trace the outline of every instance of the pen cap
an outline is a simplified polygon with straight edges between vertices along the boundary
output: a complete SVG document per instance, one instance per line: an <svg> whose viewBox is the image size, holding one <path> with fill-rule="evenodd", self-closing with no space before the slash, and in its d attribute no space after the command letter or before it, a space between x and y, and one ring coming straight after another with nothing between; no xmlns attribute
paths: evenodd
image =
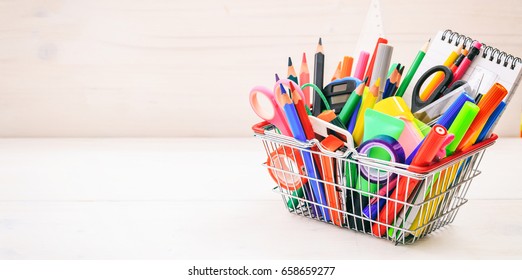
<svg viewBox="0 0 522 280"><path fill-rule="evenodd" d="M412 161L411 165L422 167L427 166L433 162L438 152L444 144L448 134L447 129L440 125L436 125L432 127L429 133L424 140L418 151Z"/></svg>
<svg viewBox="0 0 522 280"><path fill-rule="evenodd" d="M370 85L373 85L380 77L379 93L383 92L386 82L386 75L390 64L393 51L393 47L389 45L380 43L378 46L377 53L375 59L374 66L371 77Z"/></svg>
<svg viewBox="0 0 522 280"><path fill-rule="evenodd" d="M462 107L458 113L455 119L447 131L455 136L454 140L446 147L446 151L447 155L452 155L461 141L469 127L475 118L479 111L479 107L472 102L468 102L470 101L464 103Z"/></svg>
<svg viewBox="0 0 522 280"><path fill-rule="evenodd" d="M457 148L457 151L460 151L469 147L473 145L477 139L487 120L491 115L495 109L500 103L507 94L507 90L500 83L495 83L485 95L483 96L478 104L480 110L471 125L469 129L466 133L461 142Z"/></svg>

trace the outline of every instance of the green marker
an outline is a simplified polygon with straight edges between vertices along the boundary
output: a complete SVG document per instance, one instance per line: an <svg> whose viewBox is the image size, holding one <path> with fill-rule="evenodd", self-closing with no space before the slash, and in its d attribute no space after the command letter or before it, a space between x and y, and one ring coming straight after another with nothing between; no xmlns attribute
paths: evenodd
<svg viewBox="0 0 522 280"><path fill-rule="evenodd" d="M397 91L395 95L396 96L402 97L403 96L413 77L418 68L422 61L425 55L429 45L429 40L418 53L407 73L403 81Z"/></svg>
<svg viewBox="0 0 522 280"><path fill-rule="evenodd" d="M363 93L365 89L365 85L368 79L368 77L366 77L350 96L339 114L339 118L343 124L343 125L348 126L348 122L360 101L362 97Z"/></svg>
<svg viewBox="0 0 522 280"><path fill-rule="evenodd" d="M454 134L455 138L446 148L446 152L448 156L453 154L473 121L478 113L480 108L475 104L471 102L466 101L463 106L450 127L448 133Z"/></svg>

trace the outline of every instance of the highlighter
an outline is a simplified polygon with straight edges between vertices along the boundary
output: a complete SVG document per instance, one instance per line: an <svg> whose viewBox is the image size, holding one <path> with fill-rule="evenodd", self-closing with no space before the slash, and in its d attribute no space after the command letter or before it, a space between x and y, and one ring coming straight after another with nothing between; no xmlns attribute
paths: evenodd
<svg viewBox="0 0 522 280"><path fill-rule="evenodd" d="M364 130L364 114L367 108L373 108L375 104L378 97L379 90L380 84L380 79L377 79L376 83L370 88L369 93L364 95L358 114L356 124L353 133L353 138L357 147L362 142Z"/></svg>
<svg viewBox="0 0 522 280"><path fill-rule="evenodd" d="M454 134L455 138L446 148L446 152L448 156L453 154L460 143L466 132L478 113L479 111L479 107L471 101L467 101L469 102L465 102L460 111L453 122L449 128L448 133Z"/></svg>
<svg viewBox="0 0 522 280"><path fill-rule="evenodd" d="M473 122L464 136L456 151L461 151L468 148L474 144L478 138L481 131L484 127L488 119L492 114L495 109L502 101L507 94L507 90L500 83L495 83L490 89L483 97L478 104L480 110Z"/></svg>
<svg viewBox="0 0 522 280"><path fill-rule="evenodd" d="M493 130L493 129L498 121L500 116L505 109L507 104L503 101L502 101L488 119L478 138L477 137L477 142L481 142L482 141L486 138L490 136Z"/></svg>
<svg viewBox="0 0 522 280"><path fill-rule="evenodd" d="M386 135L391 137L397 140L400 136L404 129L405 125L404 121L398 118L393 117L389 115L382 113L372 109L367 109L364 117L365 121L364 126L364 131L363 142L374 138L378 135ZM385 160L390 160L380 157L376 157Z"/></svg>

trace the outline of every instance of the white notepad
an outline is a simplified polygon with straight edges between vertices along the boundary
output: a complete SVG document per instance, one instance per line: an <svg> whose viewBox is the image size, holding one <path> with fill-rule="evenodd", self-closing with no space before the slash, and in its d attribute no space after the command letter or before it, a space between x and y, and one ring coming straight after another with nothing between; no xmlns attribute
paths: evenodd
<svg viewBox="0 0 522 280"><path fill-rule="evenodd" d="M508 131L502 131L500 133L518 135L520 114L522 106L522 98L518 98L513 104L509 104L516 91L520 81L522 72L522 61L520 58L502 51L486 44L482 43L483 45L479 54L472 62L469 68L462 79L468 81L471 86L472 90L476 91L478 86L478 92L483 94L487 92L496 81L501 84L508 90L508 94L504 100L508 105L500 121L503 127L508 127ZM455 50L460 43L464 42L465 47L468 51L474 39L450 30L439 31L435 37L431 39L430 46L424 58L404 95L406 101L410 106L413 87L422 74L435 65L442 65L451 52ZM479 81L482 79L479 88Z"/></svg>

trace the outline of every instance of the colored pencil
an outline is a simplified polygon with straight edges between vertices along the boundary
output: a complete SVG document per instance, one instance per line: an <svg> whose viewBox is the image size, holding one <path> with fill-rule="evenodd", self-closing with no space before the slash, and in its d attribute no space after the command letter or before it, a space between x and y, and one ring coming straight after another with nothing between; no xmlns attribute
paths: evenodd
<svg viewBox="0 0 522 280"><path fill-rule="evenodd" d="M301 67L300 66L299 83L300 87L301 86L310 82L310 75L305 52L304 54L303 52ZM311 105L310 100L310 89L311 88L307 87L303 89L302 90L304 94L305 101L305 105L309 106Z"/></svg>
<svg viewBox="0 0 522 280"><path fill-rule="evenodd" d="M412 63L412 64L408 70L403 82L400 86L395 94L395 96L397 96L402 97L404 94L417 70L423 59L426 53L429 46L430 41L426 42L424 46L420 49Z"/></svg>
<svg viewBox="0 0 522 280"><path fill-rule="evenodd" d="M304 131L305 135L308 140L315 138L315 135L310 121L306 110L304 102L301 97L295 90L294 84L290 83L290 86L291 98L295 106L299 119Z"/></svg>
<svg viewBox="0 0 522 280"><path fill-rule="evenodd" d="M321 90L323 89L324 71L324 63L325 57L321 38L319 38L317 49L314 59L315 60L314 67L314 84ZM313 100L313 115L316 116L321 113L321 99L318 93L315 93Z"/></svg>
<svg viewBox="0 0 522 280"><path fill-rule="evenodd" d="M344 125L348 126L348 122L350 119L361 99L364 91L366 80L369 78L365 78L365 79L355 90L350 96L339 114L339 118Z"/></svg>
<svg viewBox="0 0 522 280"><path fill-rule="evenodd" d="M334 74L331 80L332 81L336 80L341 78L341 74L342 62L339 62Z"/></svg>
<svg viewBox="0 0 522 280"><path fill-rule="evenodd" d="M289 57L288 60L288 71L287 78L292 81L298 84L298 80L296 72L292 62L291 57Z"/></svg>
<svg viewBox="0 0 522 280"><path fill-rule="evenodd" d="M382 96L382 99L384 99L391 96L392 93L396 87L399 77L399 72L400 64L398 64L395 69L387 80L386 83Z"/></svg>

